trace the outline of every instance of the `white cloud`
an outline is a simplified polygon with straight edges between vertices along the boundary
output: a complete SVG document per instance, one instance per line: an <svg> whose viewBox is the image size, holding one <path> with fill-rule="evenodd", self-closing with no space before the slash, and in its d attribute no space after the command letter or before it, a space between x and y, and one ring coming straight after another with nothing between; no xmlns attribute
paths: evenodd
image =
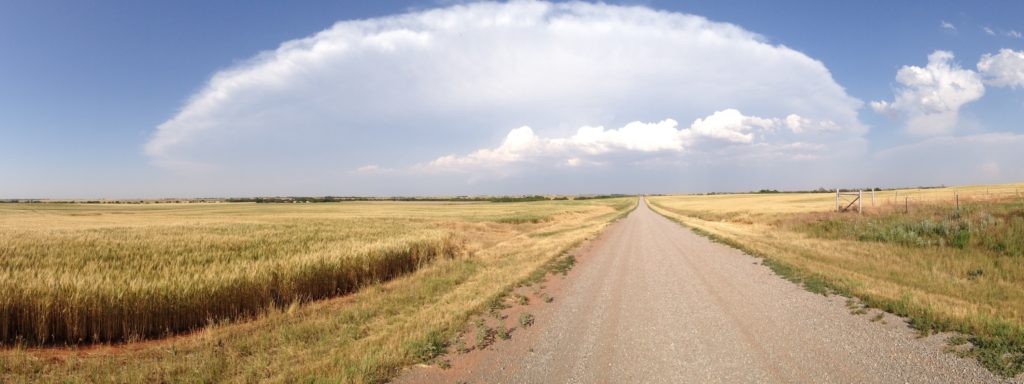
<svg viewBox="0 0 1024 384"><path fill-rule="evenodd" d="M1021 32L1015 30L1011 30L1005 33L1009 37L1019 39L1024 38L1024 34L1023 36Z"/></svg>
<svg viewBox="0 0 1024 384"><path fill-rule="evenodd" d="M757 121L743 121L707 132L699 124L689 130L691 138L671 136L670 122L625 124L631 121L654 121L668 116L687 121L713 111L734 108L762 116L785 116L791 113L840 127L857 136L867 129L856 117L862 102L847 95L822 63L790 48L768 43L761 36L731 24L713 22L699 16L604 4L515 1L508 3L475 3L381 18L341 22L313 36L285 43L240 65L218 72L171 118L158 126L144 150L156 164L187 173L194 167L211 167L225 184L249 177L253 185L273 171L281 179L317 180L314 164L328 164L350 170L371 163L383 169L405 167L441 153L465 153L497 138L510 126L543 127L545 137L566 137L565 141L545 141L529 128L516 129L500 148L474 154L479 158L510 160L529 155L535 139L550 146L562 145L580 152L565 164L587 165L588 154L603 152L659 153L685 147L685 140L704 140L731 143L752 141L765 124ZM570 135L568 130L596 123L623 127L611 131L592 128ZM703 124L715 124L736 116L723 115L703 118Z"/></svg>
<svg viewBox="0 0 1024 384"><path fill-rule="evenodd" d="M820 143L790 142L784 140L785 144L769 144L765 137L784 124L795 133L814 132L837 132L843 130L831 121L818 121L791 114L784 120L744 115L736 109L726 109L695 120L688 128L678 128L678 123L671 118L655 123L631 122L618 129L586 126L579 128L572 136L557 138L546 138L538 136L529 126L512 129L497 148L476 150L464 156L447 155L416 167L421 170L432 171L470 171L485 168L502 167L510 163L527 163L566 164L570 166L579 166L585 164L604 164L603 158L623 154L652 154L656 153L679 154L695 149L706 151L717 146L737 145L763 152L793 159L808 158L809 153L822 151L826 146Z"/></svg>
<svg viewBox="0 0 1024 384"><path fill-rule="evenodd" d="M987 26L982 27L982 29L985 33L991 36L995 36L996 34L996 32L991 28Z"/></svg>
<svg viewBox="0 0 1024 384"><path fill-rule="evenodd" d="M980 59L977 65L978 70L984 78L986 84L1001 87L1024 87L1024 51L1016 51L1009 49L1001 49L998 54L984 54Z"/></svg>
<svg viewBox="0 0 1024 384"><path fill-rule="evenodd" d="M449 155L436 159L428 164L428 168L451 169L460 169L466 167L482 165L499 165L520 160L537 155L541 155L548 143L536 136L530 127L524 126L510 131L500 146L494 149L481 149L463 157Z"/></svg>
<svg viewBox="0 0 1024 384"><path fill-rule="evenodd" d="M583 156L601 155L617 151L654 152L684 150L684 141L676 127L678 123L670 118L657 123L632 122L619 129L607 130L603 127L582 126L574 135L564 138L542 138L536 135L531 127L525 126L511 130L499 147L492 149L481 149L464 156L448 155L429 162L424 168L430 170L465 170L469 168L484 166L492 167L514 162L556 158L574 167L584 163Z"/></svg>
<svg viewBox="0 0 1024 384"><path fill-rule="evenodd" d="M906 119L906 130L910 133L920 135L948 134L954 130L959 118L959 110L963 105L983 97L985 89L980 77L976 72L962 68L953 61L953 53L945 51L936 51L928 56L928 63L926 67L904 66L897 72L896 79L900 86L896 89L894 101L875 101L870 104L875 111Z"/></svg>
<svg viewBox="0 0 1024 384"><path fill-rule="evenodd" d="M785 122L786 126L795 133L814 132L837 132L842 130L841 126L830 120L823 120L817 121L794 114L791 114L786 117Z"/></svg>
<svg viewBox="0 0 1024 384"><path fill-rule="evenodd" d="M689 130L681 131L682 135L693 140L703 137L722 140L735 143L751 143L754 138L753 132L758 129L767 130L775 128L778 124L778 120L767 119L742 115L737 109L719 111L705 118L694 121Z"/></svg>
<svg viewBox="0 0 1024 384"><path fill-rule="evenodd" d="M949 31L956 32L957 28L951 23L943 20L940 25L944 29Z"/></svg>
<svg viewBox="0 0 1024 384"><path fill-rule="evenodd" d="M353 173L363 175L371 175L386 174L395 172L396 170L390 168L382 167L378 165L374 164L370 164L359 167L352 171Z"/></svg>

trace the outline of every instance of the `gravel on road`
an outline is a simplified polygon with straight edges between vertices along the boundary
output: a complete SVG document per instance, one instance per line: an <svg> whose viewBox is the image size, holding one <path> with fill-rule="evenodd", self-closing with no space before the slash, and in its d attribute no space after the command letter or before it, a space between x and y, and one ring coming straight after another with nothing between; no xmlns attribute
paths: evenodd
<svg viewBox="0 0 1024 384"><path fill-rule="evenodd" d="M556 301L538 311L536 325L469 357L452 353L452 368L420 367L405 372L396 382L543 383L734 383L738 382L859 383L968 383L1021 382L995 376L973 360L945 352L945 335L921 338L900 318L873 310L865 314L852 314L845 297L817 295L776 275L757 259L730 247L713 242L657 214L641 202L635 211L606 231L561 284Z"/></svg>

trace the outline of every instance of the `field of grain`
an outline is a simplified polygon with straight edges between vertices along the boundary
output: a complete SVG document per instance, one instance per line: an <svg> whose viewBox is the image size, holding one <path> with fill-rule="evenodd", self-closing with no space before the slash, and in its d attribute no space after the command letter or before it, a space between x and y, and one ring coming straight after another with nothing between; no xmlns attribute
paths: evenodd
<svg viewBox="0 0 1024 384"><path fill-rule="evenodd" d="M237 206L120 207L77 205L59 206L22 205L6 207L0 213L0 290L6 293L0 299L0 340L7 342L47 343L120 341L163 336L215 321L250 316L272 306L348 293L370 282L382 281L413 270L437 257L460 255L464 241L456 234L453 222L442 224L428 215L408 215L401 219L388 218L386 209L376 213L386 216L365 217L368 206L308 207L283 211L279 207Z"/></svg>
<svg viewBox="0 0 1024 384"><path fill-rule="evenodd" d="M324 379L346 382L376 382L387 378L402 366L420 361L422 343L453 335L467 319L512 286L523 281L636 205L633 198L517 203L405 203L356 202L312 204L170 204L136 205L80 204L0 204L0 306L0 333L8 346L0 353L0 382L72 381L222 381ZM198 329L188 335L126 344L106 344L172 335Z"/></svg>
<svg viewBox="0 0 1024 384"><path fill-rule="evenodd" d="M870 192L864 192L863 212L835 213L835 193L698 195L648 197L650 204L658 212L724 242L761 257L779 273L816 291L838 293L861 298L866 304L905 316L922 332L957 331L969 336L954 341L969 341L975 346L969 353L995 372L1011 376L1024 371L1024 213L1023 184L884 191L875 192L873 204Z"/></svg>

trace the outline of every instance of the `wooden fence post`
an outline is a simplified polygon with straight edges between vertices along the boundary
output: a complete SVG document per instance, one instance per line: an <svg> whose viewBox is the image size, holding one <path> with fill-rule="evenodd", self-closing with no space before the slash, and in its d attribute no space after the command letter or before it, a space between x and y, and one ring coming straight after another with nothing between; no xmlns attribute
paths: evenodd
<svg viewBox="0 0 1024 384"><path fill-rule="evenodd" d="M861 214L862 214L862 198L863 192L864 191L860 190L858 192L858 213Z"/></svg>
<svg viewBox="0 0 1024 384"><path fill-rule="evenodd" d="M838 187L836 190L836 212L839 212L840 210L840 193Z"/></svg>

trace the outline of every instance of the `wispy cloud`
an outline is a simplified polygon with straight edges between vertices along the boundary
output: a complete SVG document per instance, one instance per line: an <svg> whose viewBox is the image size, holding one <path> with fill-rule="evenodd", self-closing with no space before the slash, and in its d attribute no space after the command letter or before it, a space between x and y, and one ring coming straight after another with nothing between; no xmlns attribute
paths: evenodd
<svg viewBox="0 0 1024 384"><path fill-rule="evenodd" d="M944 20L942 20L940 26L947 31L956 32L957 30L956 26L951 23Z"/></svg>
<svg viewBox="0 0 1024 384"><path fill-rule="evenodd" d="M391 168L384 167L374 164L360 166L351 172L361 175L372 175L387 174L392 173L397 171Z"/></svg>
<svg viewBox="0 0 1024 384"><path fill-rule="evenodd" d="M1020 39L1024 38L1024 34L1016 30L1010 30L994 29L988 26L981 27L985 34L992 36L1003 36L1015 39Z"/></svg>

